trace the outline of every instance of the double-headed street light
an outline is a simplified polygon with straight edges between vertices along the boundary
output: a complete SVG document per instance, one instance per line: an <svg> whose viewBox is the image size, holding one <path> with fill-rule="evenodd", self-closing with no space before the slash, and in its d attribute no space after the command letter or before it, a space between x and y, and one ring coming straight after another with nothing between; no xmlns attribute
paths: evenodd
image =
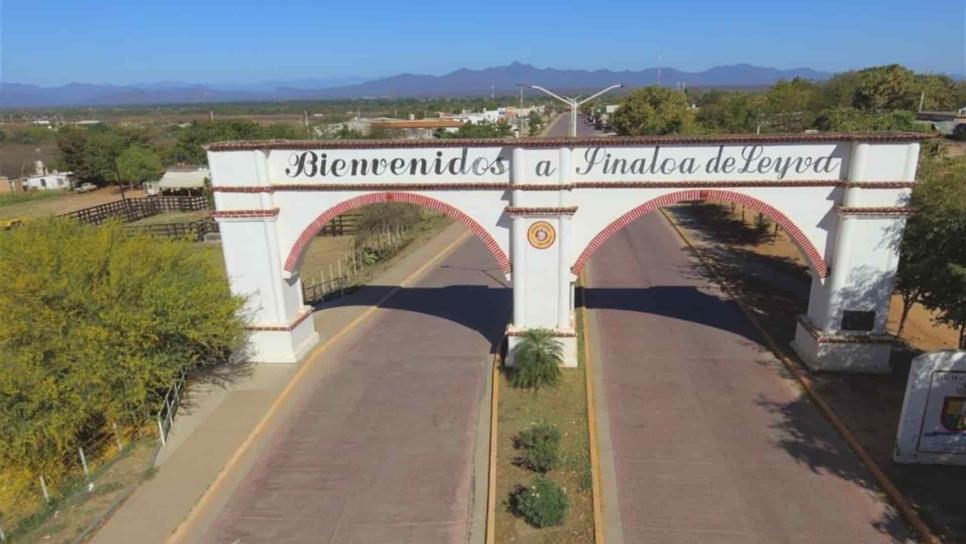
<svg viewBox="0 0 966 544"><path fill-rule="evenodd" d="M570 137L577 137L577 114L579 106L596 98L612 90L623 87L623 84L618 84L612 85L582 100L578 97L573 98L560 96L540 86L527 84L519 84L517 85L528 87L542 92L570 106L571 110Z"/></svg>

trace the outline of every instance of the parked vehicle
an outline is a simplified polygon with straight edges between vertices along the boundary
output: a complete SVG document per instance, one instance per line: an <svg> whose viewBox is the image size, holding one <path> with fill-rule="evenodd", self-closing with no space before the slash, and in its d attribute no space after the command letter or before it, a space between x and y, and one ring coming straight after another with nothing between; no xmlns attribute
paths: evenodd
<svg viewBox="0 0 966 544"><path fill-rule="evenodd" d="M85 193L96 190L98 188L95 184L87 182L82 184L79 186L75 187L74 191L77 193Z"/></svg>

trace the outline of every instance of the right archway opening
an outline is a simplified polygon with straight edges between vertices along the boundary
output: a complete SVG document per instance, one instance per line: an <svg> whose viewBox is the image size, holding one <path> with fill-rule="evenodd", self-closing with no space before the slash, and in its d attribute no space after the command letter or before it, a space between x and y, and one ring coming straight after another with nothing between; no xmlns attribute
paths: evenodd
<svg viewBox="0 0 966 544"><path fill-rule="evenodd" d="M747 194L732 191L715 189L694 189L672 192L652 199L630 210L611 223L592 239L578 257L571 269L575 275L579 275L588 261L607 240L636 220L663 207L686 201L704 201L727 202L738 204L762 215L781 227L795 244L817 278L823 279L829 274L829 268L821 253L800 229L784 213L767 203Z"/></svg>

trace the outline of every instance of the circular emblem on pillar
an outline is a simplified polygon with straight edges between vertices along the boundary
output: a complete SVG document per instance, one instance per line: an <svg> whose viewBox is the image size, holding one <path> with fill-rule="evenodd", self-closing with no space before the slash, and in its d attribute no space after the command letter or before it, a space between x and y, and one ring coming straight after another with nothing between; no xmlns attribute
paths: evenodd
<svg viewBox="0 0 966 544"><path fill-rule="evenodd" d="M546 249L553 245L556 235L554 227L549 223L545 221L537 221L530 226L528 230L528 239L531 245L537 249Z"/></svg>

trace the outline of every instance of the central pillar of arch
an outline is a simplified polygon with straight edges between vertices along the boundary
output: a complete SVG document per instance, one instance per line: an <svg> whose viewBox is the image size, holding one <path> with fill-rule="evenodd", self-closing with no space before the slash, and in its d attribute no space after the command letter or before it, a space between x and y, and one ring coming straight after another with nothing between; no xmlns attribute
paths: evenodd
<svg viewBox="0 0 966 544"><path fill-rule="evenodd" d="M570 270L573 248L573 216L578 208L571 203L571 149L561 148L557 155L558 173L553 184L543 181L539 184L525 178L526 162L523 149L513 149L511 176L511 204L505 211L511 218L511 245L513 300L513 322L507 329L508 343L507 364L513 365L513 350L528 329L550 329L564 347L564 366L577 367L577 333L574 315L573 287L576 277Z"/></svg>

